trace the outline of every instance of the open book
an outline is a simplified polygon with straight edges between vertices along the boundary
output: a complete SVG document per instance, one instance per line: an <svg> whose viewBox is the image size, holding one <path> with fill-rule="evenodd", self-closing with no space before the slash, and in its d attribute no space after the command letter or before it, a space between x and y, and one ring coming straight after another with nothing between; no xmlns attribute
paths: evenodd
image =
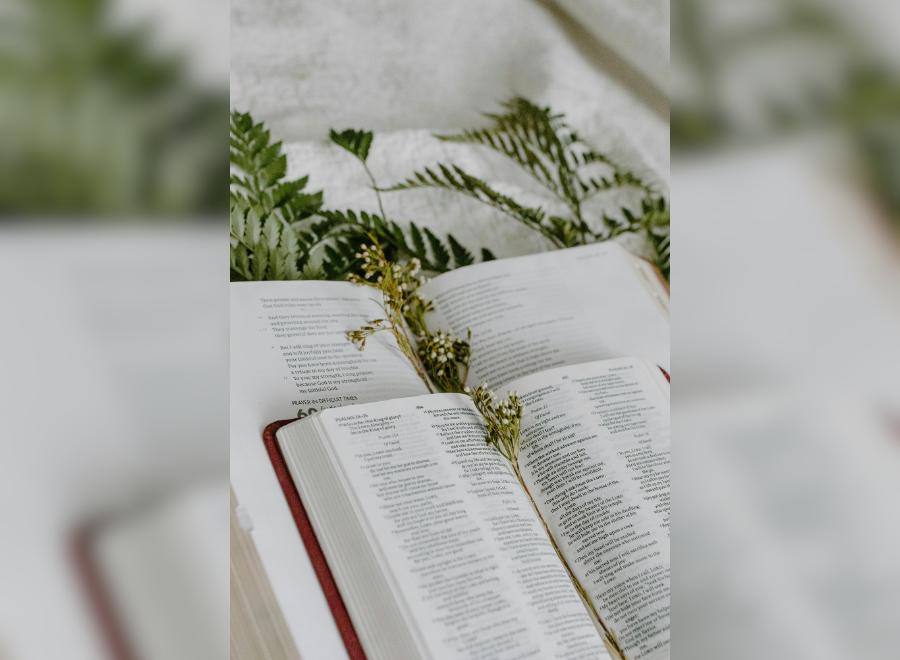
<svg viewBox="0 0 900 660"><path fill-rule="evenodd" d="M305 640L316 637L333 649L336 633L322 633L326 624L320 613L306 606L316 597L297 595L298 586L316 579L296 556L303 551L296 536L283 531L291 524L290 512L259 439L262 429L275 419L310 417L326 409L428 394L427 388L387 331L372 336L361 352L346 338L346 332L382 315L378 291L348 282L240 282L231 286L231 399L232 481L239 498L253 520L256 545L302 656ZM525 393L527 383L521 379L554 369L625 356L633 357L655 375L655 367L669 368L669 334L666 290L651 267L613 242L471 265L433 278L420 292L436 306L428 326L463 336L472 329L472 356L468 384L486 383L501 396L510 385ZM643 657L666 636L640 633L650 646L632 647L634 657ZM635 629L632 624L618 626L612 613L610 627L623 639ZM629 603L642 598L637 581L627 580L636 593L616 596ZM326 423L344 411L332 410L314 418L313 426ZM431 400L467 405L465 397L435 395ZM380 403L372 409L382 411L398 403ZM578 412L558 403L560 413ZM668 493L667 486L656 484L661 493ZM526 401L526 420L532 414ZM611 601L612 593L597 600Z"/></svg>
<svg viewBox="0 0 900 660"><path fill-rule="evenodd" d="M432 301L436 310L428 318L429 328L449 330L461 338L472 330L470 384L487 383L494 390L509 380L548 368L620 356L634 356L669 370L669 331L666 293L650 266L613 242L477 264L431 278L421 289L423 297ZM374 335L362 353L346 339L346 332L383 315L375 289L342 282L310 281L291 282L273 281L232 284L232 404L239 410L249 402L290 402L295 414L271 414L267 420L304 415L332 406L413 395L429 391L386 331Z"/></svg>
<svg viewBox="0 0 900 660"><path fill-rule="evenodd" d="M467 395L434 394L329 410L280 428L276 437L368 658L595 658L605 656L604 640L631 659L668 657L669 623L669 468L668 385L658 368L630 357L552 369L511 381L503 387L519 391L524 407L520 461L522 484L506 460L486 442L482 418ZM586 603L568 574L567 565L583 588Z"/></svg>

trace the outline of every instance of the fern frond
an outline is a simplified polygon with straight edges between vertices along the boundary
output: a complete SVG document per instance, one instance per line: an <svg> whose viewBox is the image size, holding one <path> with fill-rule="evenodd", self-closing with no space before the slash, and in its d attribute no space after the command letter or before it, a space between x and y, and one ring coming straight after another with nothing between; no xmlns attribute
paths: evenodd
<svg viewBox="0 0 900 660"><path fill-rule="evenodd" d="M365 163L367 159L370 147L374 138L374 134L370 131L366 131L357 129L346 129L342 131L337 131L332 129L329 134L331 141L335 144L343 148L355 156L361 161Z"/></svg>
<svg viewBox="0 0 900 660"><path fill-rule="evenodd" d="M268 280L297 279L300 274L298 259L300 252L300 244L294 229L275 216L269 216L263 224L256 208L248 204L245 199L234 198L230 209L231 231L230 267L233 280Z"/></svg>
<svg viewBox="0 0 900 660"><path fill-rule="evenodd" d="M287 169L287 158L283 152L281 142L272 143L269 132L262 122L255 122L250 114L233 111L231 115L230 142L230 158L232 170L230 186L232 197L237 194L249 200L259 209L262 217L274 213L286 222L294 222L313 216L323 205L322 191L304 192L309 179L305 176L295 180L285 180Z"/></svg>
<svg viewBox="0 0 900 660"><path fill-rule="evenodd" d="M230 142L231 174L230 178L231 270L232 278L241 280L298 279L302 277L313 249L326 238L324 232L333 230L318 224L302 229L324 204L321 191L305 192L308 176L286 181L287 161L280 142L271 143L270 134L261 122L255 122L250 114L234 111L231 115Z"/></svg>
<svg viewBox="0 0 900 660"><path fill-rule="evenodd" d="M484 113L491 123L489 128L464 131L458 134L436 136L443 141L477 144L493 149L516 163L553 194L565 201L576 202L572 194L576 189L573 181L580 163L577 134L564 122L563 115L554 113L547 107L540 107L523 97L516 97L503 103L504 113Z"/></svg>
<svg viewBox="0 0 900 660"><path fill-rule="evenodd" d="M410 223L407 231L400 224L372 213L349 210L323 210L320 215L341 227L349 234L365 239L375 238L393 261L399 258L418 258L424 270L438 273L474 263L474 256L450 233L443 240L427 227L422 227L414 223ZM493 256L488 250L482 249L482 260L492 260Z"/></svg>
<svg viewBox="0 0 900 660"><path fill-rule="evenodd" d="M425 227L423 230L428 241L434 262L438 264L445 270L449 270L451 261L451 252L443 243L429 228Z"/></svg>
<svg viewBox="0 0 900 660"><path fill-rule="evenodd" d="M667 201L664 197L660 197L645 199L642 203L642 214L641 223L644 229L646 238L654 253L653 258L655 264L668 281L670 274L670 213Z"/></svg>
<svg viewBox="0 0 900 660"><path fill-rule="evenodd" d="M362 241L345 238L341 238L332 243L325 245L324 250L325 255L321 267L324 279L333 280L344 279L347 274L351 272L357 259L355 255L358 254Z"/></svg>
<svg viewBox="0 0 900 660"><path fill-rule="evenodd" d="M528 207L520 204L512 198L492 188L487 182L467 172L455 164L437 164L433 168L427 167L422 170L416 171L404 181L380 190L388 192L425 188L434 188L448 190L462 194L489 206L503 213L533 229L542 233L558 247L565 247L564 243L547 220L546 213L540 207Z"/></svg>
<svg viewBox="0 0 900 660"><path fill-rule="evenodd" d="M668 233L660 236L650 233L650 243L654 252L653 259L654 263L668 282L670 276L670 237Z"/></svg>
<svg viewBox="0 0 900 660"><path fill-rule="evenodd" d="M486 128L465 131L456 134L436 136L443 141L476 144L490 148L513 161L570 208L580 222L581 204L592 195L615 188L633 186L649 192L647 184L636 174L616 163L610 157L595 149L585 141L566 123L564 115L554 112L548 107L541 107L522 97L516 97L503 103L504 113L484 113L492 124ZM589 175L584 169L595 164L605 165L609 170L606 176Z"/></svg>
<svg viewBox="0 0 900 660"><path fill-rule="evenodd" d="M474 257L470 251L463 246L450 234L447 235L447 241L455 263L458 267L468 265L474 263Z"/></svg>
<svg viewBox="0 0 900 660"><path fill-rule="evenodd" d="M391 191L424 188L435 188L454 191L486 204L545 236L558 248L611 239L625 233L642 234L657 255L657 264L668 273L668 211L665 198L640 176L589 144L566 122L564 115L519 96L502 103L501 111L484 115L490 122L486 127L436 136L440 140L486 147L515 163L568 208L568 214L548 215L542 209L525 206L493 189L486 182L454 165L439 163L415 172L402 182L382 190ZM641 194L641 212L637 213L626 207L611 216L607 214L602 217L602 223L586 221L583 204L596 195L621 188L636 188Z"/></svg>

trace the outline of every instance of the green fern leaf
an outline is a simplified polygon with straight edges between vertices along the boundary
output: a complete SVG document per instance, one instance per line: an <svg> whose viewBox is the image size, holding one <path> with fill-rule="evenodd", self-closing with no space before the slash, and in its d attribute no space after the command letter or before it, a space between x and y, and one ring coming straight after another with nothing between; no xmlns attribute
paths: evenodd
<svg viewBox="0 0 900 660"><path fill-rule="evenodd" d="M232 271L240 275L241 279L246 280L252 279L249 257L247 249L243 244L239 243L231 248L231 267Z"/></svg>
<svg viewBox="0 0 900 660"><path fill-rule="evenodd" d="M413 246L415 251L420 254L426 253L427 249L424 237L422 232L415 223L411 223L410 232Z"/></svg>
<svg viewBox="0 0 900 660"><path fill-rule="evenodd" d="M245 237L248 245L252 245L255 246L259 241L261 233L261 221L259 213L257 209L252 207L247 210L246 221Z"/></svg>
<svg viewBox="0 0 900 660"><path fill-rule="evenodd" d="M556 234L552 224L548 223L545 212L540 208L523 206L510 197L494 189L482 179L470 174L455 164L438 164L433 168L427 167L414 173L404 181L382 190L386 192L391 192L421 188L436 188L457 192L483 203L542 233L558 247L566 246Z"/></svg>
<svg viewBox="0 0 900 660"><path fill-rule="evenodd" d="M625 187L636 188L643 193L644 200L655 203L661 196L637 174L622 166L584 141L566 122L565 116L519 96L502 103L502 112L484 114L490 123L487 127L435 136L444 141L477 145L493 150L518 165L570 209L568 217L556 216L548 217L539 209L530 209L502 195L492 193L484 182L470 175L464 177L454 166L439 163L412 174L405 181L387 190L401 190L430 187L452 190L490 205L532 229L540 232L558 247L588 243L597 240L606 240L621 233L646 232L647 211L640 217L621 211L622 219L612 221L606 214L602 218L603 228L599 232L593 229L584 216L582 206L589 198L604 192ZM668 227L668 214L654 211L653 218L663 218Z"/></svg>
<svg viewBox="0 0 900 660"><path fill-rule="evenodd" d="M233 201L230 210L231 237L239 240L243 239L246 229L245 215L246 207L239 203Z"/></svg>
<svg viewBox="0 0 900 660"><path fill-rule="evenodd" d="M450 251L445 247L441 241L429 228L425 227L424 232L434 257L430 262L438 267L433 270L444 271L449 270L451 255Z"/></svg>
<svg viewBox="0 0 900 660"><path fill-rule="evenodd" d="M232 278L249 280L268 279L287 279L299 277L308 263L312 251L323 238L316 233L310 233L308 242L299 222L308 221L323 207L322 191L306 191L308 176L286 181L287 161L280 142L273 143L269 132L261 122L255 122L250 113L231 113L230 150L232 171L230 176L231 270Z"/></svg>
<svg viewBox="0 0 900 660"><path fill-rule="evenodd" d="M275 218L270 218L265 224L262 231L264 241L267 247L269 252L275 251L279 244L281 238L281 234L279 221Z"/></svg>
<svg viewBox="0 0 900 660"><path fill-rule="evenodd" d="M434 272L445 272L449 269L474 262L473 254L450 235L444 242L431 230L413 223L409 224L408 235L401 225L395 222L367 212L357 212L350 210L322 210L321 215L346 235L364 243L371 236L380 242L384 250L393 258L418 258L424 270ZM335 258L339 255L326 252L326 260ZM493 256L488 250L482 249L482 254Z"/></svg>
<svg viewBox="0 0 900 660"><path fill-rule="evenodd" d="M474 263L474 256L463 246L462 246L452 234L447 234L447 240L455 263L455 267L461 267Z"/></svg>
<svg viewBox="0 0 900 660"><path fill-rule="evenodd" d="M320 278L342 279L358 265L355 255L363 242L375 238L394 259L419 258L425 271L441 272L475 261L472 253L451 236L441 239L432 231L412 223L405 227L380 215L366 212L324 210L322 191L307 191L308 177L287 180L287 160L280 142L272 142L270 132L249 114L234 111L231 116L230 150L232 171L230 175L231 277L236 280ZM431 171L425 182L436 186L446 179L452 186L473 188L477 195L535 222L540 222L542 211L521 208L458 168L443 166ZM372 132L349 129L331 132L332 140L365 163L373 140ZM480 256L486 260L494 257L489 250L481 249Z"/></svg>
<svg viewBox="0 0 900 660"><path fill-rule="evenodd" d="M266 274L269 262L269 258L268 249L266 243L259 241L255 246L253 257L251 264L251 275L253 280L264 280Z"/></svg>
<svg viewBox="0 0 900 660"><path fill-rule="evenodd" d="M335 144L343 148L355 156L364 163L366 162L368 155L374 136L371 131L367 131L355 129L346 129L339 132L333 129L329 133L331 141Z"/></svg>

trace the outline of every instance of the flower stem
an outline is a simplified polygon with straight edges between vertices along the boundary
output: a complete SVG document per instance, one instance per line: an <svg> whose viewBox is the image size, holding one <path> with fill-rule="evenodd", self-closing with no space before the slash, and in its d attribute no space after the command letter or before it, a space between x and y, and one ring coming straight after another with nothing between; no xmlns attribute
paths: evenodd
<svg viewBox="0 0 900 660"><path fill-rule="evenodd" d="M596 609L588 593L574 573L562 553L527 486L524 480L516 458L509 461L512 469L521 487L527 496L542 525L545 532L560 561L566 570L569 577L592 616L603 630L606 644L620 660L628 660L620 646L616 636L606 625Z"/></svg>
<svg viewBox="0 0 900 660"><path fill-rule="evenodd" d="M362 165L371 183L381 215L382 219L387 219L384 209L381 194L374 176L365 161L362 161Z"/></svg>

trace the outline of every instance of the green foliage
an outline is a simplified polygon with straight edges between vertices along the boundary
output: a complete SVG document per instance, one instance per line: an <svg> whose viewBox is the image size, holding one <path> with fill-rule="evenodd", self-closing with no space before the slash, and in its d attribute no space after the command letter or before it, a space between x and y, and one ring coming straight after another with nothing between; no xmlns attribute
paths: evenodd
<svg viewBox="0 0 900 660"><path fill-rule="evenodd" d="M474 263L476 258L450 233L443 240L426 227L421 227L410 221L408 231L388 218L385 212L382 198L374 176L368 167L367 160L374 137L373 132L357 129L346 129L342 131L330 130L330 140L359 159L365 172L371 183L381 215L350 211L326 211L321 214L325 217L361 229L374 241L378 242L387 259L394 262L406 259L417 259L424 270L438 273ZM480 255L482 261L493 260L494 256L488 249L482 248Z"/></svg>
<svg viewBox="0 0 900 660"><path fill-rule="evenodd" d="M346 129L339 132L332 129L329 135L332 142L348 151L365 164L368 156L369 150L374 138L374 134L370 131L366 131L354 129Z"/></svg>
<svg viewBox="0 0 900 660"><path fill-rule="evenodd" d="M354 231L328 219L312 219L307 222L287 222L277 214L262 215L261 206L252 204L247 198L233 197L231 205L231 274L233 280L341 279L351 268L354 260L353 256L362 240ZM321 264L313 266L312 257L318 249L326 255Z"/></svg>
<svg viewBox="0 0 900 660"><path fill-rule="evenodd" d="M395 222L376 214L363 211L343 210L322 210L319 215L336 225L355 230L363 236L377 240L390 261L418 258L424 270L438 273L474 263L475 259L471 252L461 245L456 238L449 234L443 240L428 228L410 222L407 230ZM491 252L485 248L481 250L481 261L487 261L495 258ZM347 255L336 252L332 257L337 260Z"/></svg>
<svg viewBox="0 0 900 660"><path fill-rule="evenodd" d="M250 114L234 111L231 116L230 155L232 170L230 179L231 275L233 280L321 279L340 280L360 270L358 255L363 244L377 240L391 260L418 258L425 271L439 272L474 263L475 257L452 234L441 239L429 229L412 223L406 228L380 214L349 210L324 210L322 191L307 191L308 177L287 179L287 159L280 142L272 142L270 133L262 122L255 122ZM373 133L349 129L339 133L332 130L331 139L360 159L364 167L373 139ZM495 258L489 250L481 249L480 256L483 261Z"/></svg>
<svg viewBox="0 0 900 660"><path fill-rule="evenodd" d="M454 191L492 207L542 235L556 247L567 247L611 239L626 232L642 234L656 254L656 264L668 275L668 205L664 198L640 177L589 145L565 121L564 116L546 107L540 107L524 98L516 97L503 104L504 113L486 113L490 123L489 127L436 137L447 142L473 144L488 148L513 161L567 208L566 215L551 215L541 208L525 205L491 187L488 183L457 165L440 163L415 172L404 181L383 190L394 191L422 188L434 188ZM621 188L635 188L642 194L640 213L623 206L615 217L604 216L601 222L589 223L583 209L585 203L597 194Z"/></svg>
<svg viewBox="0 0 900 660"><path fill-rule="evenodd" d="M485 181L466 172L455 164L438 164L432 168L427 167L414 173L409 179L384 190L395 191L427 187L454 191L486 204L536 230L540 231L553 241L557 247L565 247L569 245L561 235L557 235L543 210L523 206L510 197L494 190Z"/></svg>
<svg viewBox="0 0 900 660"><path fill-rule="evenodd" d="M645 235L650 246L653 251L653 261L668 281L670 274L670 233L669 229L670 217L667 201L662 197L646 198L642 201L642 214L638 221L641 226L646 228Z"/></svg>
<svg viewBox="0 0 900 660"><path fill-rule="evenodd" d="M356 246L348 229L335 220L317 216L323 204L322 191L306 192L308 177L292 180L286 179L287 161L280 142L271 142L270 133L261 122L256 124L248 113L233 112L231 116L230 155L232 170L230 181L231 267L232 280L267 280L339 277L349 269ZM326 254L326 259L321 266L313 267L312 258L317 248Z"/></svg>
<svg viewBox="0 0 900 660"><path fill-rule="evenodd" d="M248 113L233 112L231 118L230 155L233 172L230 179L232 199L239 198L246 199L259 209L263 216L274 215L287 223L303 220L316 214L322 206L323 196L321 191L310 193L304 192L309 177L286 181L287 157L282 152L282 142L271 143L269 132L262 123L255 123Z"/></svg>
<svg viewBox="0 0 900 660"><path fill-rule="evenodd" d="M308 177L287 180L287 159L280 142L272 142L270 132L247 113L232 112L230 150L231 271L233 280L283 279L343 279L361 269L357 255L363 244L377 242L390 262L418 259L423 270L438 273L474 263L477 257L452 234L441 237L428 228L414 223L402 225L386 216L380 189L366 163L375 137L372 132L357 129L331 130L330 140L360 160L377 198L379 213L324 209L322 191L307 191ZM493 123L490 127L439 137L447 141L477 144L495 150L522 166L535 180L564 203L569 212L559 216L524 204L492 188L488 183L453 164L438 164L415 173L405 181L388 189L439 188L459 193L488 205L546 237L556 247L576 246L633 232L643 235L658 267L669 277L669 213L667 201L639 178L581 140L560 116L518 97L504 104L505 113L487 115ZM581 206L595 194L628 186L643 192L639 210L625 207L589 225ZM495 256L483 247L477 254L482 262ZM603 175L591 174L599 163L606 170Z"/></svg>

